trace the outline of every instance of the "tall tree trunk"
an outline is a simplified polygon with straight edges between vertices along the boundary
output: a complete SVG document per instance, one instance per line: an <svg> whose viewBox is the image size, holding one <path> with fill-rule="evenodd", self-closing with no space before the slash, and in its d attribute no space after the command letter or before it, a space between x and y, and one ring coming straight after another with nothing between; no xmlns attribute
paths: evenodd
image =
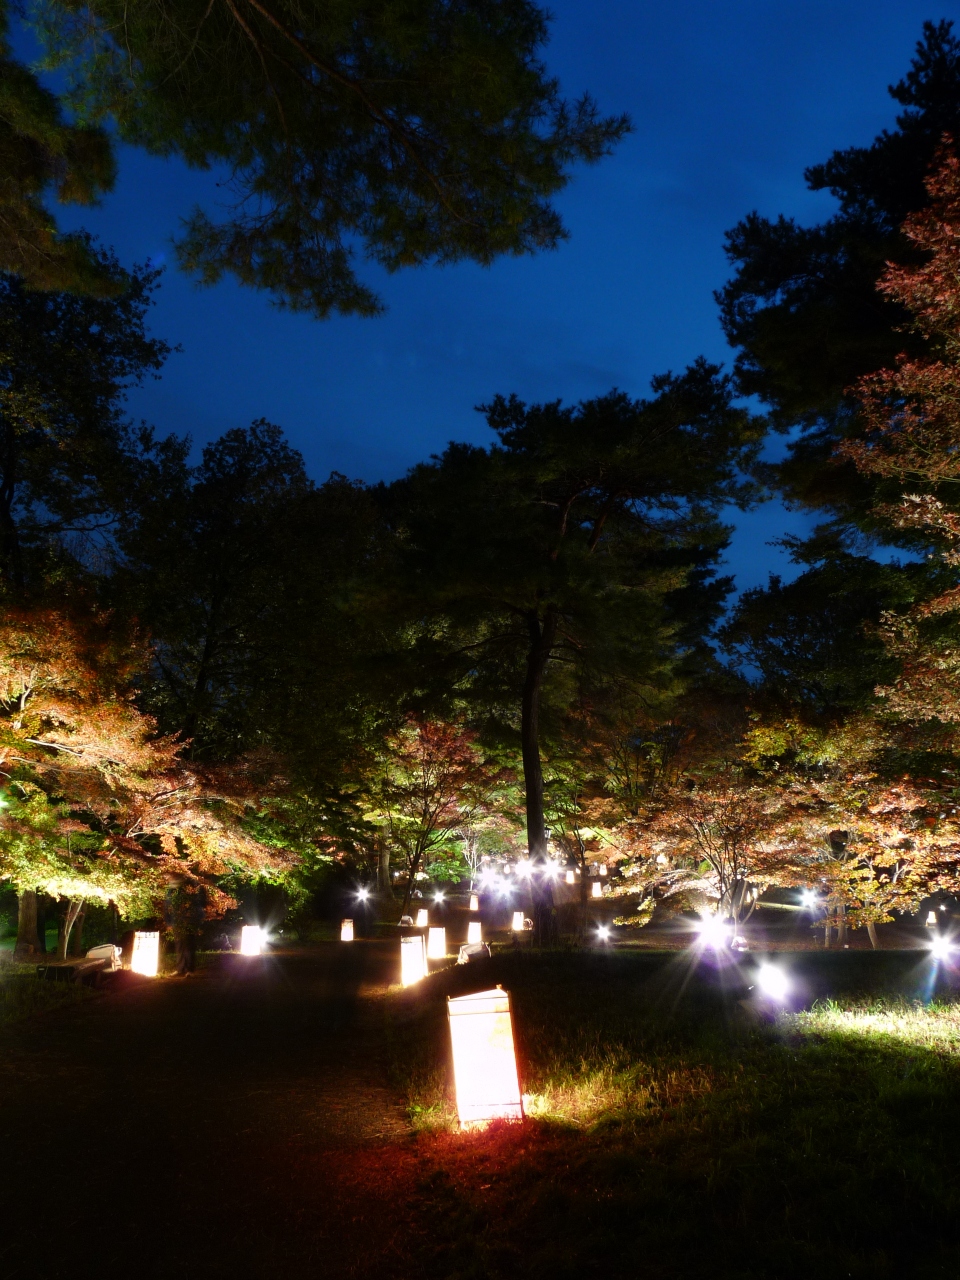
<svg viewBox="0 0 960 1280"><path fill-rule="evenodd" d="M69 953L78 957L83 955L83 934L85 919L85 904L82 903L75 922L70 942Z"/></svg>
<svg viewBox="0 0 960 1280"><path fill-rule="evenodd" d="M872 922L868 922L866 927L871 946L875 950L879 949L878 937L876 931L876 925Z"/></svg>
<svg viewBox="0 0 960 1280"><path fill-rule="evenodd" d="M46 936L49 898L38 890L36 911L37 917L37 931L39 950L44 956L47 952Z"/></svg>
<svg viewBox="0 0 960 1280"><path fill-rule="evenodd" d="M18 901L18 920L17 937L14 956L18 960L36 960L41 954L37 926L37 893L33 890L27 890L20 893Z"/></svg>
<svg viewBox="0 0 960 1280"><path fill-rule="evenodd" d="M59 960L65 960L69 952L70 937L78 916L83 908L83 899L68 899L65 911L61 919L61 926L58 932L58 942L57 955Z"/></svg>
<svg viewBox="0 0 960 1280"><path fill-rule="evenodd" d="M527 618L531 644L528 653L521 705L521 740L525 793L526 820L529 856L533 864L534 874L531 879L532 903L535 938L539 946L547 945L557 940L557 927L551 879L542 873L547 861L547 841L545 828L542 766L539 745L539 718L543 679L556 639L558 619L555 610L549 607L542 624L537 613L530 613Z"/></svg>
<svg viewBox="0 0 960 1280"><path fill-rule="evenodd" d="M389 900L394 898L391 873L391 864L389 843L381 836L378 841L377 867L378 873L378 883L381 894Z"/></svg>

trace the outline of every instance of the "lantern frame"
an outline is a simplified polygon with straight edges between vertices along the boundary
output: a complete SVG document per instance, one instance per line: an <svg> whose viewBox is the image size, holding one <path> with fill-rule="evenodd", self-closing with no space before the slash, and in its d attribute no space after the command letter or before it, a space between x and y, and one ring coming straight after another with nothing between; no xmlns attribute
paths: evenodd
<svg viewBox="0 0 960 1280"><path fill-rule="evenodd" d="M261 955L263 944L263 929L257 925L243 925L241 929L240 948L240 954L249 957Z"/></svg>
<svg viewBox="0 0 960 1280"><path fill-rule="evenodd" d="M354 927L354 920L351 918L344 918L341 922L340 942L352 942L355 940Z"/></svg>
<svg viewBox="0 0 960 1280"><path fill-rule="evenodd" d="M422 980L428 973L426 945L426 940L423 933L401 937L400 941L401 983L402 987L409 987Z"/></svg>
<svg viewBox="0 0 960 1280"><path fill-rule="evenodd" d="M523 1120L523 1108L512 1023L509 993L498 988L447 1000L457 1110L461 1128L479 1127L495 1119Z"/></svg>
<svg viewBox="0 0 960 1280"><path fill-rule="evenodd" d="M429 925L429 913L427 908L419 908L416 916L415 927L420 928L427 928Z"/></svg>
<svg viewBox="0 0 960 1280"><path fill-rule="evenodd" d="M157 977L159 970L159 946L160 936L159 931L135 931L134 936L130 967L132 971L146 977Z"/></svg>
<svg viewBox="0 0 960 1280"><path fill-rule="evenodd" d="M467 944L473 944L482 942L482 922L478 920L468 922Z"/></svg>
<svg viewBox="0 0 960 1280"><path fill-rule="evenodd" d="M446 958L447 954L446 931L445 927L430 927L427 936L427 958L431 960L441 960Z"/></svg>

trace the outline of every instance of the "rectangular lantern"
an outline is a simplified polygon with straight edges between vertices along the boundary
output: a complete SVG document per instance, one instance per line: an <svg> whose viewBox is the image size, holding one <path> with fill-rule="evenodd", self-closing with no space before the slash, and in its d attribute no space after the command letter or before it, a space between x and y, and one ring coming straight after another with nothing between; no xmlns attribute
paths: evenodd
<svg viewBox="0 0 960 1280"><path fill-rule="evenodd" d="M572 886L575 882L575 876L573 870L567 870L565 879L567 884Z"/></svg>
<svg viewBox="0 0 960 1280"><path fill-rule="evenodd" d="M401 983L403 987L408 987L418 982L427 975L426 943L422 934L401 938Z"/></svg>
<svg viewBox="0 0 960 1280"><path fill-rule="evenodd" d="M427 953L428 959L438 960L446 957L447 952L445 928L441 927L431 927L428 932L427 947Z"/></svg>
<svg viewBox="0 0 960 1280"><path fill-rule="evenodd" d="M479 911L479 902L477 894L474 893L470 895L469 912L475 913Z"/></svg>
<svg viewBox="0 0 960 1280"><path fill-rule="evenodd" d="M137 931L134 935L131 970L144 976L154 977L158 975L159 965L159 932L143 932Z"/></svg>
<svg viewBox="0 0 960 1280"><path fill-rule="evenodd" d="M243 925L241 931L240 954L246 956L260 956L262 948L262 931L260 926Z"/></svg>
<svg viewBox="0 0 960 1280"><path fill-rule="evenodd" d="M421 908L417 911L416 922L416 928L426 928L428 925L428 910L425 908Z"/></svg>
<svg viewBox="0 0 960 1280"><path fill-rule="evenodd" d="M606 864L601 864L599 868L599 873L602 877L608 875L608 869Z"/></svg>
<svg viewBox="0 0 960 1280"><path fill-rule="evenodd" d="M354 941L354 924L353 919L343 919L341 925L340 940L343 942L350 942Z"/></svg>
<svg viewBox="0 0 960 1280"><path fill-rule="evenodd" d="M593 898L600 898L602 895L602 885L599 879L593 881L592 888L592 894Z"/></svg>
<svg viewBox="0 0 960 1280"><path fill-rule="evenodd" d="M466 1127L480 1125L497 1118L522 1120L523 1112L512 1028L509 994L498 988L458 998L448 998L448 1013L452 1045L456 1099L460 1125Z"/></svg>
<svg viewBox="0 0 960 1280"><path fill-rule="evenodd" d="M512 919L512 932L519 932L524 930L524 916L522 911L514 911Z"/></svg>
<svg viewBox="0 0 960 1280"><path fill-rule="evenodd" d="M482 923L479 921L470 921L468 924L467 944L481 943L482 939Z"/></svg>

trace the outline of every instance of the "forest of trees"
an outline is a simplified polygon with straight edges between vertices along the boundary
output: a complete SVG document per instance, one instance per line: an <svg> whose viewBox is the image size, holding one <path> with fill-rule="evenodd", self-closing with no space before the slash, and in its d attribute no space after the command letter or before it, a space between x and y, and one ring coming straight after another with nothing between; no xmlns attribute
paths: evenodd
<svg viewBox="0 0 960 1280"><path fill-rule="evenodd" d="M481 408L491 429L487 447L456 443L391 484L311 478L280 427L259 419L201 448L132 424L124 404L128 388L161 370L171 348L147 324L159 274L125 266L87 236L60 236L45 201L90 199L113 180L112 133L157 153L232 163L240 190L235 221L217 225L198 212L180 246L181 265L211 283L227 272L313 314L377 311L378 300L356 276L348 244L358 239L389 269L547 248L564 233L550 202L573 160L599 160L630 126L600 117L590 98L567 103L536 57L546 19L528 0L493 6L414 3L401 40L386 3L367 6L368 27L291 26L289 3L210 5L205 26L174 2L144 6L121 51L110 35L126 5L41 5L43 36L71 86L61 103L3 46L0 209L0 880L18 895L21 954L36 948L38 911L57 910L64 955L84 904L106 905L125 920L229 911L243 884L273 884L301 903L339 866L377 888L386 910L402 914L416 880L459 881L487 861L604 865L625 925L693 907L741 920L768 887L816 888L837 935L915 911L930 894L960 890L960 392L960 43L950 23L927 24L908 75L890 90L902 113L872 145L837 152L805 176L837 198L837 213L816 227L750 214L727 235L732 276L717 298L735 358L729 371L698 358L636 400L616 389L580 404L524 403L506 389ZM811 537L784 541L799 573L732 598L724 514L778 496L818 517ZM536 934L548 942L556 929L550 877L533 875ZM781 463L761 462L762 444L778 431L789 438ZM372 98L364 89L380 59L393 69ZM457 56L424 61L438 40ZM245 114L261 98L276 112Z"/></svg>

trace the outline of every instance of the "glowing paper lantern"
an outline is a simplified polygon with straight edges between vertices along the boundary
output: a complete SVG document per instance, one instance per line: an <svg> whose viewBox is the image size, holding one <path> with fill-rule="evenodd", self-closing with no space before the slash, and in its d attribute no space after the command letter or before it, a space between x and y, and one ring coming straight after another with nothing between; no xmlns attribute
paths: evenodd
<svg viewBox="0 0 960 1280"><path fill-rule="evenodd" d="M938 924L937 916L935 911L932 910L928 912L926 923L926 927L932 928L936 928Z"/></svg>
<svg viewBox="0 0 960 1280"><path fill-rule="evenodd" d="M575 876L573 870L568 870L566 873L566 884L571 885L575 884Z"/></svg>
<svg viewBox="0 0 960 1280"><path fill-rule="evenodd" d="M608 868L606 864L600 864L599 869L599 873L602 877L608 875Z"/></svg>
<svg viewBox="0 0 960 1280"><path fill-rule="evenodd" d="M159 932L143 932L137 931L134 935L133 951L131 961L131 970L144 976L152 977L157 976L159 965Z"/></svg>
<svg viewBox="0 0 960 1280"><path fill-rule="evenodd" d="M261 954L263 940L261 926L243 925L241 931L240 954L246 956L257 956Z"/></svg>
<svg viewBox="0 0 960 1280"><path fill-rule="evenodd" d="M354 941L354 924L353 919L343 919L341 925L340 941L345 942L350 942Z"/></svg>
<svg viewBox="0 0 960 1280"><path fill-rule="evenodd" d="M498 988L458 998L448 998L448 1013L453 1054L455 1087L459 1122L464 1127L480 1125L497 1118L521 1120L523 1113L512 1028L509 994Z"/></svg>
<svg viewBox="0 0 960 1280"><path fill-rule="evenodd" d="M479 911L479 904L478 895L474 893L470 895L469 911L474 913Z"/></svg>
<svg viewBox="0 0 960 1280"><path fill-rule="evenodd" d="M467 944L480 943L482 940L482 925L480 921L469 921L468 927Z"/></svg>
<svg viewBox="0 0 960 1280"><path fill-rule="evenodd" d="M600 898L602 895L602 883L598 880L594 880L592 886L592 898Z"/></svg>
<svg viewBox="0 0 960 1280"><path fill-rule="evenodd" d="M523 931L524 927L524 917L522 911L514 911L512 919L512 931L517 932Z"/></svg>
<svg viewBox="0 0 960 1280"><path fill-rule="evenodd" d="M401 938L401 983L403 987L408 987L420 981L428 973L425 940L422 934Z"/></svg>
<svg viewBox="0 0 960 1280"><path fill-rule="evenodd" d="M434 960L445 959L447 952L445 927L431 927L428 932L427 945L427 957Z"/></svg>
<svg viewBox="0 0 960 1280"><path fill-rule="evenodd" d="M428 925L428 910L425 908L421 908L417 911L416 920L416 927L421 928L426 928Z"/></svg>

